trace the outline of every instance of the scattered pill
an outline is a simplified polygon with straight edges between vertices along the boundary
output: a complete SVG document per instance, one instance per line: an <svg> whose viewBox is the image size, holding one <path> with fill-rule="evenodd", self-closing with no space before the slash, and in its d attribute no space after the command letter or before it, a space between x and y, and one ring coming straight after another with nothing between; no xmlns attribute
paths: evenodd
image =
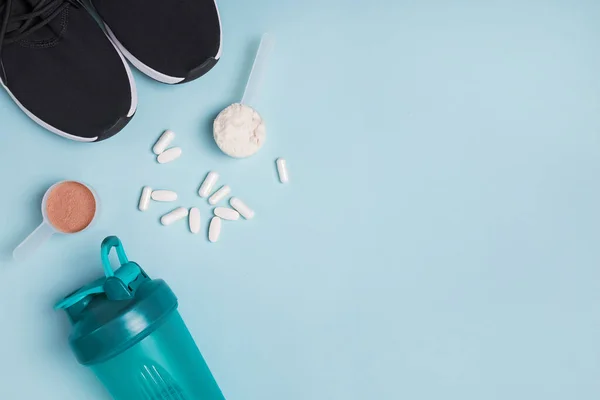
<svg viewBox="0 0 600 400"><path fill-rule="evenodd" d="M167 226L171 224L188 216L189 212L186 208L180 207L168 213L161 217L161 223L165 226Z"/></svg>
<svg viewBox="0 0 600 400"><path fill-rule="evenodd" d="M162 202L169 202L176 201L178 197L177 193L173 191L165 190L156 190L154 191L153 191L151 196L152 200Z"/></svg>
<svg viewBox="0 0 600 400"><path fill-rule="evenodd" d="M282 158L278 158L276 162L277 166L277 169L279 177L281 183L285 183L289 182L289 177L288 173L286 160Z"/></svg>
<svg viewBox="0 0 600 400"><path fill-rule="evenodd" d="M219 174L213 171L209 172L202 184L198 192L200 197L205 198L209 196L213 189L215 184L219 178Z"/></svg>
<svg viewBox="0 0 600 400"><path fill-rule="evenodd" d="M200 230L200 226L201 220L200 213L199 209L194 207L189 210L189 227L191 232L195 234L197 234Z"/></svg>
<svg viewBox="0 0 600 400"><path fill-rule="evenodd" d="M161 164L163 164L171 162L175 160L180 157L182 153L182 149L179 147L174 147L165 151L159 155L158 154L157 161Z"/></svg>
<svg viewBox="0 0 600 400"><path fill-rule="evenodd" d="M170 130L166 130L160 137L159 139L154 146L153 149L154 154L159 155L163 153L167 148L173 140L175 138L175 134L174 132Z"/></svg>
<svg viewBox="0 0 600 400"><path fill-rule="evenodd" d="M214 243L214 242L218 241L221 231L222 222L221 220L218 216L214 216L211 220L209 228L209 240Z"/></svg>
<svg viewBox="0 0 600 400"><path fill-rule="evenodd" d="M228 195L230 194L231 190L230 186L224 185L216 192L209 198L209 202L212 206L218 203L222 200Z"/></svg>
<svg viewBox="0 0 600 400"><path fill-rule="evenodd" d="M229 220L231 221L238 220L240 216L240 214L236 211L230 208L222 207L218 207L214 209L214 214L224 220Z"/></svg>
<svg viewBox="0 0 600 400"><path fill-rule="evenodd" d="M147 186L143 188L141 196L139 202L139 210L142 211L146 211L149 207L149 205L151 197L152 189Z"/></svg>
<svg viewBox="0 0 600 400"><path fill-rule="evenodd" d="M234 197L230 199L230 205L237 211L246 219L248 220L253 218L255 214L255 212L251 209L244 203L238 198Z"/></svg>

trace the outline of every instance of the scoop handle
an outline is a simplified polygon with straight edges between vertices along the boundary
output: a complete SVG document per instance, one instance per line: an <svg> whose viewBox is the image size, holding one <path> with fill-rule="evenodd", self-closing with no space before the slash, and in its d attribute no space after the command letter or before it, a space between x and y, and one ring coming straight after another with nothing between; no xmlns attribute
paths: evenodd
<svg viewBox="0 0 600 400"><path fill-rule="evenodd" d="M262 37L252 69L241 103L248 105L252 105L256 98L260 89L269 56L273 49L275 42L274 36L269 33L265 33Z"/></svg>
<svg viewBox="0 0 600 400"><path fill-rule="evenodd" d="M32 254L34 252L46 242L55 232L55 231L48 223L44 222L36 228L25 240L14 249L13 254L13 258L16 260L21 260Z"/></svg>

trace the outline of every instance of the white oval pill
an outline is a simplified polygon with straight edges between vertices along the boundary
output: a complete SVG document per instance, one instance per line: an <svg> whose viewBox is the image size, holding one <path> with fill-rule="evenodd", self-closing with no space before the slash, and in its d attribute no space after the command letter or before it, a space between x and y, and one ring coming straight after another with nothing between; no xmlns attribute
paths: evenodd
<svg viewBox="0 0 600 400"><path fill-rule="evenodd" d="M286 160L282 158L278 158L276 162L279 178L281 183L287 183L289 180L289 175L288 173Z"/></svg>
<svg viewBox="0 0 600 400"><path fill-rule="evenodd" d="M147 186L143 188L141 196L139 202L139 210L141 211L145 211L149 208L150 198L151 200L152 189Z"/></svg>
<svg viewBox="0 0 600 400"><path fill-rule="evenodd" d="M230 194L231 190L230 186L224 185L216 192L209 198L209 202L212 206L216 204L222 200L228 195Z"/></svg>
<svg viewBox="0 0 600 400"><path fill-rule="evenodd" d="M165 202L169 202L177 200L178 196L176 192L167 190L157 190L153 191L151 196L153 201Z"/></svg>
<svg viewBox="0 0 600 400"><path fill-rule="evenodd" d="M246 219L248 220L253 218L255 214L255 212L251 209L244 203L238 198L234 197L230 199L230 205L237 211Z"/></svg>
<svg viewBox="0 0 600 400"><path fill-rule="evenodd" d="M214 214L224 220L229 220L231 221L238 220L240 216L240 214L236 211L230 208L224 207L218 207L214 209Z"/></svg>
<svg viewBox="0 0 600 400"><path fill-rule="evenodd" d="M186 208L180 207L168 213L161 217L161 223L165 226L167 226L171 224L188 216L189 212Z"/></svg>
<svg viewBox="0 0 600 400"><path fill-rule="evenodd" d="M170 130L166 130L160 137L159 139L153 147L153 150L154 154L159 155L163 153L173 140L175 138L175 134L174 132Z"/></svg>
<svg viewBox="0 0 600 400"><path fill-rule="evenodd" d="M198 193L200 197L205 198L209 196L213 189L215 184L219 178L219 174L213 171L211 171L206 177L201 186Z"/></svg>
<svg viewBox="0 0 600 400"><path fill-rule="evenodd" d="M209 228L209 240L214 243L214 242L218 241L221 232L221 228L222 224L221 218L214 216L211 220Z"/></svg>
<svg viewBox="0 0 600 400"><path fill-rule="evenodd" d="M199 209L194 207L189 210L189 226L190 230L192 233L197 234L200 230L201 218Z"/></svg>
<svg viewBox="0 0 600 400"><path fill-rule="evenodd" d="M180 157L182 153L182 149L178 147L174 147L165 151L159 155L158 154L157 161L161 164L163 164L171 162L175 160Z"/></svg>

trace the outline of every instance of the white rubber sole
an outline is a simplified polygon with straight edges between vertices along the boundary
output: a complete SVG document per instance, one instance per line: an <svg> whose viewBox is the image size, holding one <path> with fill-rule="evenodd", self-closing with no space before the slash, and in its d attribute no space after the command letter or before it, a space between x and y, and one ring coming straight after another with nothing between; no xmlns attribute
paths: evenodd
<svg viewBox="0 0 600 400"><path fill-rule="evenodd" d="M47 123L35 115L24 106L4 84L4 83L0 81L1 86L4 88L12 99L23 112L32 120L47 130L55 134L70 140L81 142L94 142L98 140L98 137L90 138L84 138L74 135L65 132ZM130 86L131 96L132 101L127 117L133 116L137 110L138 100L137 90L130 67L125 59L118 49L116 45L111 41L122 62L127 74Z"/></svg>
<svg viewBox="0 0 600 400"><path fill-rule="evenodd" d="M117 47L120 52L141 72L153 79L160 82L173 85L181 82L185 80L185 77L176 77L170 76L155 70L142 62L129 52L118 40L108 25L103 22L105 28L108 35L111 40ZM218 16L220 31L220 40L219 49L214 58L215 60L219 60L222 54L223 42L223 31L221 18L218 6L215 0L215 6Z"/></svg>
<svg viewBox="0 0 600 400"><path fill-rule="evenodd" d="M31 119L39 125L51 132L55 134L71 140L82 142L92 142L96 141L99 137L91 138L84 138L72 135L62 131L59 129L45 122L36 116L23 106L8 88L4 84L0 82L2 86L7 92L12 99L23 112Z"/></svg>

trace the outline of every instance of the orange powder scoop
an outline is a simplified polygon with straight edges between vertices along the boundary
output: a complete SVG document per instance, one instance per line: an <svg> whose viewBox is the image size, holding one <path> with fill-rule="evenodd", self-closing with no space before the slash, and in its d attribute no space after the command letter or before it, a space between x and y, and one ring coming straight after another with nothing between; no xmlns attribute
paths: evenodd
<svg viewBox="0 0 600 400"><path fill-rule="evenodd" d="M52 189L46 201L46 213L49 223L59 231L65 233L76 233L81 231L88 227L93 220L96 213L96 201L94 195L89 188L79 182L67 181L59 184Z"/></svg>
<svg viewBox="0 0 600 400"><path fill-rule="evenodd" d="M44 220L41 225L22 242L13 252L13 258L18 259L24 258L35 251L55 233L71 234L80 232L90 226L96 215L98 209L97 198L92 189L82 183L71 181L63 181L52 186L46 193L42 202L42 213Z"/></svg>

